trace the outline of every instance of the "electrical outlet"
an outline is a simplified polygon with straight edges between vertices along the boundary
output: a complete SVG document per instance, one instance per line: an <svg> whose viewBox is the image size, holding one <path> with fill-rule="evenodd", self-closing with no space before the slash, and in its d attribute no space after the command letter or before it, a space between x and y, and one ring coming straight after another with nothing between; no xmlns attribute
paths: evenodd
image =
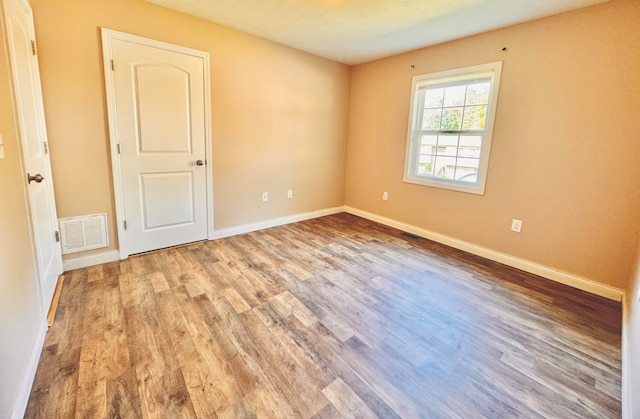
<svg viewBox="0 0 640 419"><path fill-rule="evenodd" d="M293 198L293 191L292 189L288 189L287 192L287 198L289 199Z"/></svg>
<svg viewBox="0 0 640 419"><path fill-rule="evenodd" d="M519 233L521 232L522 226L523 221L518 219L514 219L512 220L511 231Z"/></svg>
<svg viewBox="0 0 640 419"><path fill-rule="evenodd" d="M268 192L263 192L262 195L262 202L268 202L269 199Z"/></svg>
<svg viewBox="0 0 640 419"><path fill-rule="evenodd" d="M388 192L384 191L386 192L383 192L382 199L385 201L389 200L388 199Z"/></svg>

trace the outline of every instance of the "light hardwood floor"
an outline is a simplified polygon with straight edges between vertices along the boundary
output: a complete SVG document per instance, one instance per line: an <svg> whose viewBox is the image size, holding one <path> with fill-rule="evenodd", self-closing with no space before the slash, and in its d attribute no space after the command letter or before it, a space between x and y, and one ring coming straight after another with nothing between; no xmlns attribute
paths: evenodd
<svg viewBox="0 0 640 419"><path fill-rule="evenodd" d="M478 417L611 418L620 417L620 333L621 311L619 304L419 238L345 213L215 241L166 250L67 273L54 326L49 331L26 413L27 418L136 418L141 417L262 418Z"/></svg>

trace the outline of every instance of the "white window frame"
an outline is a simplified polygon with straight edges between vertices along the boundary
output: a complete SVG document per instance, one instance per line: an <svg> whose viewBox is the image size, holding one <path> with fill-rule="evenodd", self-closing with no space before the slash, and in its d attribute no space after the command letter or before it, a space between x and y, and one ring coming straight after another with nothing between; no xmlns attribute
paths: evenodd
<svg viewBox="0 0 640 419"><path fill-rule="evenodd" d="M484 195L497 104L502 65L502 61L416 76L412 78L411 104L406 149L404 175L404 182L470 193ZM437 85L447 81L454 81L469 79L473 79L474 75L491 73L491 82L485 127L484 131L472 131L482 136L482 139L476 183L418 175L418 164L421 135L425 134L427 130L422 130L422 121L424 109L424 93L429 85ZM471 131L462 130L448 131L440 130L436 132L453 134L468 133Z"/></svg>

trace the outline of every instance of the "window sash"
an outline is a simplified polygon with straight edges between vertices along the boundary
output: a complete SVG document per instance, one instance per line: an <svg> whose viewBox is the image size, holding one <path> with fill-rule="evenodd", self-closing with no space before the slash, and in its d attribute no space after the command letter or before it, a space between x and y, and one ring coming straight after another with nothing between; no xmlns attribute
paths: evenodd
<svg viewBox="0 0 640 419"><path fill-rule="evenodd" d="M495 73L492 71L481 75L465 76L456 77L449 80L436 79L430 80L426 80L417 83L416 88L417 91L424 91L431 89L453 87L484 82L492 82Z"/></svg>
<svg viewBox="0 0 640 419"><path fill-rule="evenodd" d="M457 163L461 161L472 160L477 160L478 164L475 172L479 178L481 174L482 167L480 163L482 161L484 149L484 131L473 135L468 135L468 132L462 131L464 135L456 134L457 140L455 145L446 145L440 146L438 142L433 147L432 153L422 153L421 149L423 145L421 140L422 134L417 135L414 142L413 163L413 174L415 177L422 178L426 180L437 179L442 182L452 182L457 184L463 182L460 184L469 187L475 186L479 181L471 182L451 179L440 178L434 175L421 175L419 166L421 157L426 156L430 156L443 159L447 158L456 160L453 166L455 173L458 168L467 167ZM461 145L461 137L471 136L480 137L480 148L478 157L469 157L464 155L465 153L461 153L461 149L471 148L469 146ZM438 148L443 147L455 148L455 155L438 152ZM437 135L442 132L429 131L430 135Z"/></svg>
<svg viewBox="0 0 640 419"><path fill-rule="evenodd" d="M463 135L461 134L468 135L483 135L486 133L486 129L484 130L417 130L413 132L417 135L429 135L448 134Z"/></svg>

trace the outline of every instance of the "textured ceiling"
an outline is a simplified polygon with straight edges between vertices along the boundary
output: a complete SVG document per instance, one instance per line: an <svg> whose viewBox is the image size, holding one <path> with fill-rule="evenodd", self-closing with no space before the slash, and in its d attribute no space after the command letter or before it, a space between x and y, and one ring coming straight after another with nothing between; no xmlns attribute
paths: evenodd
<svg viewBox="0 0 640 419"><path fill-rule="evenodd" d="M248 33L308 52L348 64L356 64L399 53L574 9L601 3L609 0L145 0L162 6L196 16Z"/></svg>

